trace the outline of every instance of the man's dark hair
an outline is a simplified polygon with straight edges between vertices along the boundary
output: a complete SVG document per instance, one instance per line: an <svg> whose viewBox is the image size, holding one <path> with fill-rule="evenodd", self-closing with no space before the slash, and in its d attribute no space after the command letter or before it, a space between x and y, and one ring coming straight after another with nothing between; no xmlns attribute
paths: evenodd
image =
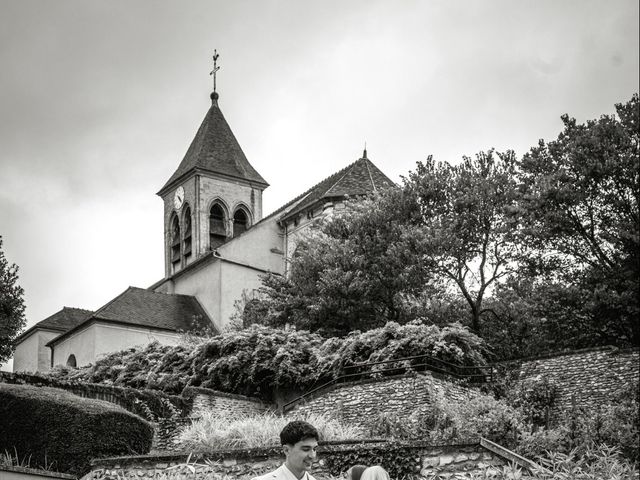
<svg viewBox="0 0 640 480"><path fill-rule="evenodd" d="M315 427L304 421L297 420L289 423L284 427L280 433L281 444L295 445L299 441L312 438L319 442L319 434Z"/></svg>

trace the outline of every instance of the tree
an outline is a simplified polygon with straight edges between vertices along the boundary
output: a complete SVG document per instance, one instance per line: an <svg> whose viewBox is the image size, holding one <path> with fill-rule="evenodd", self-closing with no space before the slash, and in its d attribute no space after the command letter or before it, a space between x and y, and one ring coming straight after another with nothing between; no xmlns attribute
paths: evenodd
<svg viewBox="0 0 640 480"><path fill-rule="evenodd" d="M18 278L18 267L14 264L9 265L4 255L2 248L2 238L0 235L0 363L4 362L12 356L14 349L14 340L25 325L26 321L24 315L25 306L23 298L24 292L22 288L17 284Z"/></svg>
<svg viewBox="0 0 640 480"><path fill-rule="evenodd" d="M546 143L542 140L524 156L521 165L524 191L523 204L529 243L536 254L533 258L540 271L582 289L583 307L590 312L592 332L604 342L640 343L638 288L640 280L640 219L638 205L640 198L640 102L636 93L627 103L616 105L617 115L606 116L580 124L567 115L561 116L565 128L555 141Z"/></svg>
<svg viewBox="0 0 640 480"><path fill-rule="evenodd" d="M418 295L428 288L429 267L419 248L421 232L409 219L417 214L417 204L400 189L391 189L367 198L348 202L344 209L335 212L299 243L288 277L270 275L263 279L263 299L259 305L253 305L252 311L264 311L264 304L268 305L266 323L273 325L293 324L300 328L317 331L325 335L344 335L353 330L366 330L382 326L388 321L408 322L404 306L408 298Z"/></svg>
<svg viewBox="0 0 640 480"><path fill-rule="evenodd" d="M478 332L481 327L481 316L486 313L483 309L483 300L493 286L507 275L516 271L517 263L521 256L518 239L518 203L519 193L516 176L516 159L513 152L498 153L491 150L478 153L475 158L463 157L462 163L458 165L435 161L430 156L425 163L418 162L416 171L409 174L404 187L407 194L414 196L420 207L420 221L422 232L420 250L430 258L430 266L446 288L454 288L463 296L470 310L471 325Z"/></svg>

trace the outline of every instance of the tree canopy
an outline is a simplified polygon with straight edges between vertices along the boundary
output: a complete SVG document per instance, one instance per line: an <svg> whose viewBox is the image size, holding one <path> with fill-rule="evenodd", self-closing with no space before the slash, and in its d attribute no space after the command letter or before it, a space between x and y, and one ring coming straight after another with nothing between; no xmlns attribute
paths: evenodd
<svg viewBox="0 0 640 480"><path fill-rule="evenodd" d="M592 319L590 333L609 343L620 339L637 344L640 340L638 289L640 278L640 219L638 207L640 198L640 102L636 93L626 104L616 104L617 116L608 115L580 124L567 115L561 116L565 127L556 140L546 143L542 140L522 160L523 203L526 214L527 238L537 254L533 259L542 273L551 274L579 290L580 301Z"/></svg>
<svg viewBox="0 0 640 480"><path fill-rule="evenodd" d="M404 314L407 297L418 295L428 287L429 259L422 255L420 245L422 233L410 219L417 213L417 204L400 189L391 189L361 200L347 202L344 209L336 211L331 217L320 220L317 230L299 243L287 277L270 275L265 278L263 292L265 299L253 307L266 314L265 324L276 325L291 324L327 335L344 335L353 330L376 328L390 321L406 322L410 319Z"/></svg>
<svg viewBox="0 0 640 480"><path fill-rule="evenodd" d="M24 315L25 306L23 298L24 292L22 287L18 285L18 266L14 264L10 265L5 257L2 247L3 241L0 235L0 363L9 359L12 355L15 347L13 342L17 336L24 327L26 322Z"/></svg>
<svg viewBox="0 0 640 480"><path fill-rule="evenodd" d="M513 152L498 153L491 150L478 153L474 158L464 157L460 164L453 165L446 162L435 162L430 156L425 163L418 162L416 171L410 173L404 187L405 191L415 196L421 212L420 222L423 233L423 253L430 257L432 272L437 275L445 290L452 286L461 294L470 309L472 326L476 331L480 330L483 301L489 289L507 275L516 271L522 254L518 239L518 203L519 193L516 174L516 158Z"/></svg>
<svg viewBox="0 0 640 480"><path fill-rule="evenodd" d="M640 260L638 200L640 196L639 134L640 110L637 93L627 103L616 105L617 113L581 123L563 114L564 128L555 141L541 141L519 160L512 151L489 150L456 162L437 161L429 157L404 179L403 186L346 204L345 208L324 219L299 246L287 277L265 277L262 299L255 300L245 314L262 323L279 326L289 324L325 335L347 335L350 331L377 328L389 321L404 323L417 319L442 326L459 321L483 335L500 358L560 349L609 344L624 346L640 344L639 304Z"/></svg>

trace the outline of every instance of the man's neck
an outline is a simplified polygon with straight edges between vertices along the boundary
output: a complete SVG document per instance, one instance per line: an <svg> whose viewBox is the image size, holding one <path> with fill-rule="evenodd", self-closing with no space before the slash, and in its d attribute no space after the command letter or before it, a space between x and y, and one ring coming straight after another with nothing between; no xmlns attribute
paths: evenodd
<svg viewBox="0 0 640 480"><path fill-rule="evenodd" d="M298 480L302 479L305 475L306 474L306 470L299 470L295 469L289 465L289 463L285 461L285 466Z"/></svg>

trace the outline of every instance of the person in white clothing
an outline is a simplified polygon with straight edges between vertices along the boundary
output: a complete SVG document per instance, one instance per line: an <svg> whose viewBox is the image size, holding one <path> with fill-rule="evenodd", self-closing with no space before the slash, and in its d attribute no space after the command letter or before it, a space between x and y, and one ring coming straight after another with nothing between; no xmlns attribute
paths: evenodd
<svg viewBox="0 0 640 480"><path fill-rule="evenodd" d="M319 435L315 427L308 423L303 421L297 420L289 423L284 427L280 434L280 438L285 456L285 460L284 464L272 472L256 477L251 480L316 480L309 472L317 457L317 450Z"/></svg>

